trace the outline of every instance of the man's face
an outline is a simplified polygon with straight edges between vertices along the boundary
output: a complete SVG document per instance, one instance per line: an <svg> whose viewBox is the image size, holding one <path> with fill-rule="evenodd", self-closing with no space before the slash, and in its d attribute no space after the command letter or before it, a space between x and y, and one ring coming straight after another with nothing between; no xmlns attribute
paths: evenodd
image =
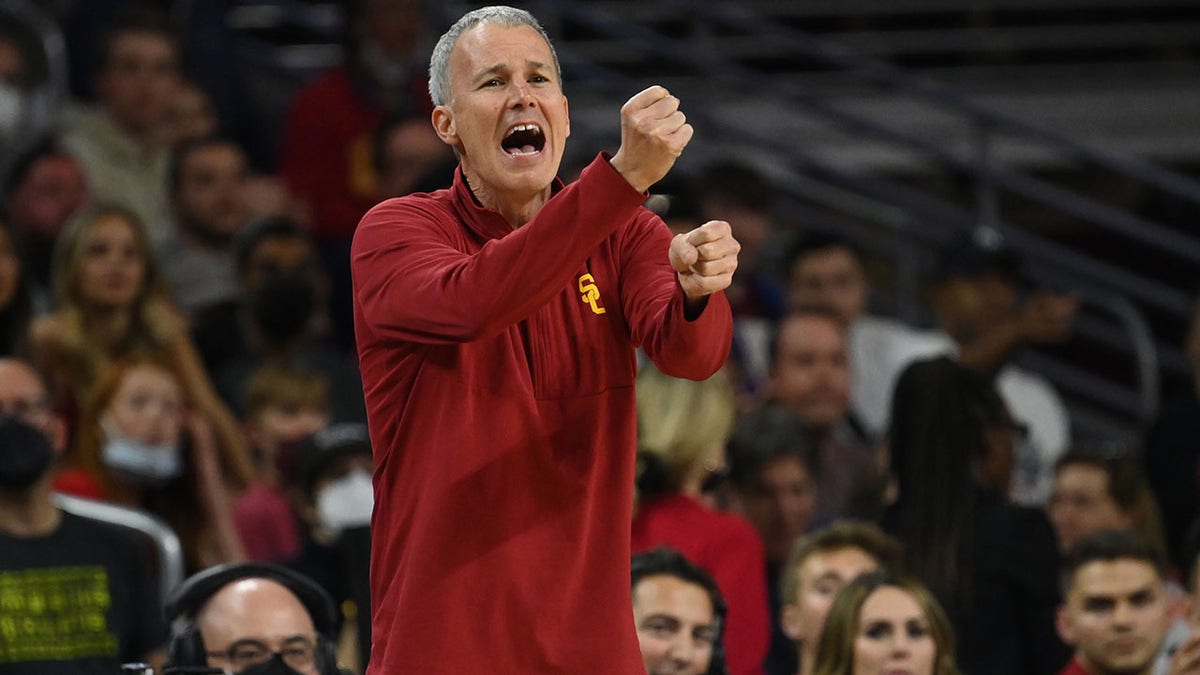
<svg viewBox="0 0 1200 675"><path fill-rule="evenodd" d="M943 282L935 292L934 307L938 315L938 320L944 330L960 343L972 341L988 329L1011 318L1016 310L1018 297L1016 286L1008 276L1000 271L990 270L975 276L953 278Z"/></svg>
<svg viewBox="0 0 1200 675"><path fill-rule="evenodd" d="M237 672L268 659L275 653L281 653L287 664L304 675L319 675L315 654L318 637L312 619L296 596L279 583L265 579L244 579L225 586L208 600L197 614L196 622L208 656L207 665Z"/></svg>
<svg viewBox="0 0 1200 675"><path fill-rule="evenodd" d="M495 205L501 200L530 200L547 190L556 176L570 130L567 99L563 94L549 46L536 30L528 26L508 27L483 22L463 33L452 50L448 71L452 99L434 110L432 123L442 141L458 149L462 167L477 198L485 205Z"/></svg>
<svg viewBox="0 0 1200 675"><path fill-rule="evenodd" d="M1119 559L1110 561L1101 560L1088 563L1079 568L1058 615L1058 631L1065 641L1076 649L1076 655L1088 671L1097 675L1112 675L1142 672L1153 660L1165 635L1169 622L1162 582L1153 566L1143 561L1130 559Z"/></svg>
<svg viewBox="0 0 1200 675"><path fill-rule="evenodd" d="M171 98L177 87L178 65L174 44L165 37L154 32L127 32L116 37L110 46L107 60L97 82L99 96L110 113L119 123L136 133L146 133L159 129L166 116Z"/></svg>
<svg viewBox="0 0 1200 675"><path fill-rule="evenodd" d="M789 288L789 303L792 307L807 305L825 306L837 313L843 324L848 326L864 312L868 293L866 277L861 264L853 252L843 247L814 250L802 256L792 265Z"/></svg>
<svg viewBox="0 0 1200 675"><path fill-rule="evenodd" d="M632 590L634 618L647 675L699 675L708 671L717 630L712 603L705 588L669 575L656 575L642 578Z"/></svg>
<svg viewBox="0 0 1200 675"><path fill-rule="evenodd" d="M1053 490L1046 507L1048 515L1056 534L1060 550L1064 552L1070 551L1078 541L1093 533L1103 529L1126 529L1132 526L1132 520L1109 494L1108 475L1101 467L1081 463L1065 465L1056 474Z"/></svg>
<svg viewBox="0 0 1200 675"><path fill-rule="evenodd" d="M785 561L795 540L809 530L817 498L815 482L806 465L799 458L784 456L769 462L760 472L757 484L746 493L738 495L742 513L758 530L763 541L768 561L777 565Z"/></svg>
<svg viewBox="0 0 1200 675"><path fill-rule="evenodd" d="M788 598L783 610L783 625L788 637L804 646L806 650L814 653L832 603L841 589L861 574L877 570L879 566L875 559L861 549L852 546L828 551L817 551L808 556L795 572L797 576L797 597Z"/></svg>
<svg viewBox="0 0 1200 675"><path fill-rule="evenodd" d="M830 318L822 316L793 316L783 320L780 325L771 378L769 383L771 398L798 415L806 426L819 430L827 429L838 423L848 411L850 381L847 360L845 336L842 328Z"/></svg>
<svg viewBox="0 0 1200 675"><path fill-rule="evenodd" d="M88 194L83 171L75 159L65 155L49 155L36 161L24 178L15 188L11 196L9 207L14 224L23 231L44 239L53 239L58 235L67 219L87 202Z"/></svg>
<svg viewBox="0 0 1200 675"><path fill-rule="evenodd" d="M183 158L179 167L180 181L174 201L177 214L182 223L201 232L208 237L220 240L229 240L246 221L246 212L241 199L241 191L246 181L247 169L245 156L236 145L229 143L204 145L191 151Z"/></svg>
<svg viewBox="0 0 1200 675"><path fill-rule="evenodd" d="M249 257L243 275L243 284L246 290L254 292L266 278L276 275L302 277L314 280L320 276L321 270L316 251L312 243L303 238L288 236L268 236L256 245Z"/></svg>
<svg viewBox="0 0 1200 675"><path fill-rule="evenodd" d="M56 451L61 451L65 438L62 422L52 413L48 393L39 375L23 362L11 359L0 359L0 415L11 415L46 434Z"/></svg>

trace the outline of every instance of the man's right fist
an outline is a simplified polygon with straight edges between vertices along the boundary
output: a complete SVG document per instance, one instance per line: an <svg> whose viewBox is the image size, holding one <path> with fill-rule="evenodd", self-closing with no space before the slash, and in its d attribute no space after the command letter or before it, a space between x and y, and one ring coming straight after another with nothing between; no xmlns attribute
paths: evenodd
<svg viewBox="0 0 1200 675"><path fill-rule="evenodd" d="M666 175L690 140L694 131L679 108L679 100L662 87L655 84L632 97L621 107L621 145L610 164L639 192L643 192Z"/></svg>

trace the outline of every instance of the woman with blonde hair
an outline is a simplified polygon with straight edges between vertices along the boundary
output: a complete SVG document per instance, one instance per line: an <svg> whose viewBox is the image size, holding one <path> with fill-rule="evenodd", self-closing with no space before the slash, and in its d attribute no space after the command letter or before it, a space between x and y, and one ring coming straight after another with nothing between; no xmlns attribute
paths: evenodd
<svg viewBox="0 0 1200 675"><path fill-rule="evenodd" d="M670 377L648 366L639 374L636 383L639 442L636 509L632 529L632 551L636 553L665 545L678 551L713 577L728 605L728 630L725 636L726 660L730 674L760 673L769 642L769 615L763 547L754 528L736 515L714 510L702 501L702 489L708 476L723 467L725 447L735 420L735 394L722 372L700 382Z"/></svg>
<svg viewBox="0 0 1200 675"><path fill-rule="evenodd" d="M194 398L188 393L173 363L144 354L110 364L104 371L84 405L72 460L57 478L56 484L108 501L147 510L168 522L180 537L187 567L194 571L212 565L245 558L234 527L230 498L219 466L219 445L208 419L194 410Z"/></svg>
<svg viewBox="0 0 1200 675"><path fill-rule="evenodd" d="M95 206L75 215L60 235L55 245L52 280L57 310L36 320L30 328L30 342L35 359L46 373L57 404L69 421L76 420L80 403L114 360L146 354L170 363L199 413L210 420L220 440L225 465L243 482L251 481L253 474L246 443L232 414L219 398L189 337L186 322L173 306L154 259L142 224L131 211L118 206Z"/></svg>
<svg viewBox="0 0 1200 675"><path fill-rule="evenodd" d="M931 593L917 580L885 571L878 571L859 576L839 592L829 612L817 649L814 675L881 675L894 672L904 672L913 675L957 675L953 630L943 611Z"/></svg>

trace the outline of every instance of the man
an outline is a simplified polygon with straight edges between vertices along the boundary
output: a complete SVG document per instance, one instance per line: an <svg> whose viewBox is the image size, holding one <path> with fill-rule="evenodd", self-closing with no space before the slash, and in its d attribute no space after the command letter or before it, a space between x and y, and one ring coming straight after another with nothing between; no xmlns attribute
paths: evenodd
<svg viewBox="0 0 1200 675"><path fill-rule="evenodd" d="M247 180L247 158L241 148L231 140L213 136L185 141L174 153L169 180L171 207L174 215L173 234L157 252L163 271L177 304L193 317L220 304L235 303L239 294L232 251L233 237L247 223L247 212L242 201L242 192Z"/></svg>
<svg viewBox="0 0 1200 675"><path fill-rule="evenodd" d="M922 339L920 332L895 320L868 314L867 309L870 288L861 252L848 241L832 235L812 234L796 242L788 253L787 303L790 307L823 306L833 311L846 329L850 379L851 406L855 417L863 426L867 434L874 438L882 437L887 430L891 394L903 365L923 356L935 354L928 339Z"/></svg>
<svg viewBox="0 0 1200 675"><path fill-rule="evenodd" d="M796 647L800 675L812 675L817 647L829 610L839 591L857 576L883 568L893 568L900 562L900 543L870 524L841 520L826 529L799 540L781 576L781 596L784 603L781 616L783 630ZM793 663L791 669L775 671L790 675L797 672Z"/></svg>
<svg viewBox="0 0 1200 675"><path fill-rule="evenodd" d="M1059 635L1076 650L1072 660L1059 675L1149 675L1156 655L1165 637L1169 622L1165 592L1165 561L1159 551L1133 533L1120 531L1101 531L1081 541L1065 562L1063 576L1064 604L1058 609L1057 624ZM1190 667L1181 658L1172 663L1172 674L1200 672L1200 666L1193 663Z"/></svg>
<svg viewBox="0 0 1200 675"><path fill-rule="evenodd" d="M725 617L725 604L714 581L704 570L694 565L678 552L668 548L656 548L633 557L631 564L631 587L633 614L644 666L647 675L701 675L724 672L722 641Z"/></svg>
<svg viewBox="0 0 1200 675"><path fill-rule="evenodd" d="M170 218L167 194L167 176L170 151L160 132L179 79L179 60L178 45L164 16L150 11L138 9L122 16L106 33L100 52L100 64L95 85L100 107L68 119L62 143L84 166L90 191L95 200L126 206L138 216L155 246L160 245L170 233L164 226Z"/></svg>
<svg viewBox="0 0 1200 675"><path fill-rule="evenodd" d="M1065 555L1081 540L1094 532L1102 530L1136 530L1151 543L1165 550L1165 544L1161 522L1154 498L1137 460L1132 456L1112 457L1084 450L1072 450L1056 462L1052 493L1046 505L1046 512L1054 529L1060 551Z"/></svg>
<svg viewBox="0 0 1200 675"><path fill-rule="evenodd" d="M373 651L368 673L561 672L637 672L641 667L627 585L636 426L634 395L637 344L667 374L703 380L719 368L729 350L731 316L723 293L736 266L737 243L724 222L713 221L673 240L663 222L641 206L647 189L668 171L693 134L674 98L658 86L635 95L622 109L622 145L614 156L601 155L569 186L555 180L570 129L557 59L544 32L530 14L507 7L488 7L466 14L437 42L429 68L434 130L460 157L452 189L386 201L369 212L357 230L352 251L356 331L376 465L372 553Z"/></svg>
<svg viewBox="0 0 1200 675"><path fill-rule="evenodd" d="M165 604L165 613L175 626L166 673L235 673L239 675L337 675L334 603L319 585L300 574L279 566L265 563L228 563L209 568L184 581L172 591Z"/></svg>
<svg viewBox="0 0 1200 675"><path fill-rule="evenodd" d="M60 511L52 500L50 465L64 450L65 428L61 420L51 412L43 379L28 365L20 360L0 359L0 598L0 670L9 675L60 675L118 671L122 662L145 661L158 666L163 662L166 631L159 612L159 596L144 554L144 543L123 529Z"/></svg>
<svg viewBox="0 0 1200 675"><path fill-rule="evenodd" d="M845 330L835 314L820 305L791 309L779 323L771 348L771 367L767 390L770 402L796 415L815 443L818 496L816 520L828 522L844 515L853 495L872 477L877 465L876 455L866 442L861 428L849 410L850 382Z"/></svg>

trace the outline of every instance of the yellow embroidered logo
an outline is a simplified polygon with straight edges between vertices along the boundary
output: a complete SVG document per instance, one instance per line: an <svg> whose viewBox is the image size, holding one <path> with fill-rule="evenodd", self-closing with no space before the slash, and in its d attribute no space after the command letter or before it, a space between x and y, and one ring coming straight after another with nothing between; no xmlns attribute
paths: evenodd
<svg viewBox="0 0 1200 675"><path fill-rule="evenodd" d="M599 304L600 300L600 293L598 288L594 282L594 277L589 273L585 273L579 277L578 287L581 294L581 301L589 305L595 314L604 314L607 310Z"/></svg>

